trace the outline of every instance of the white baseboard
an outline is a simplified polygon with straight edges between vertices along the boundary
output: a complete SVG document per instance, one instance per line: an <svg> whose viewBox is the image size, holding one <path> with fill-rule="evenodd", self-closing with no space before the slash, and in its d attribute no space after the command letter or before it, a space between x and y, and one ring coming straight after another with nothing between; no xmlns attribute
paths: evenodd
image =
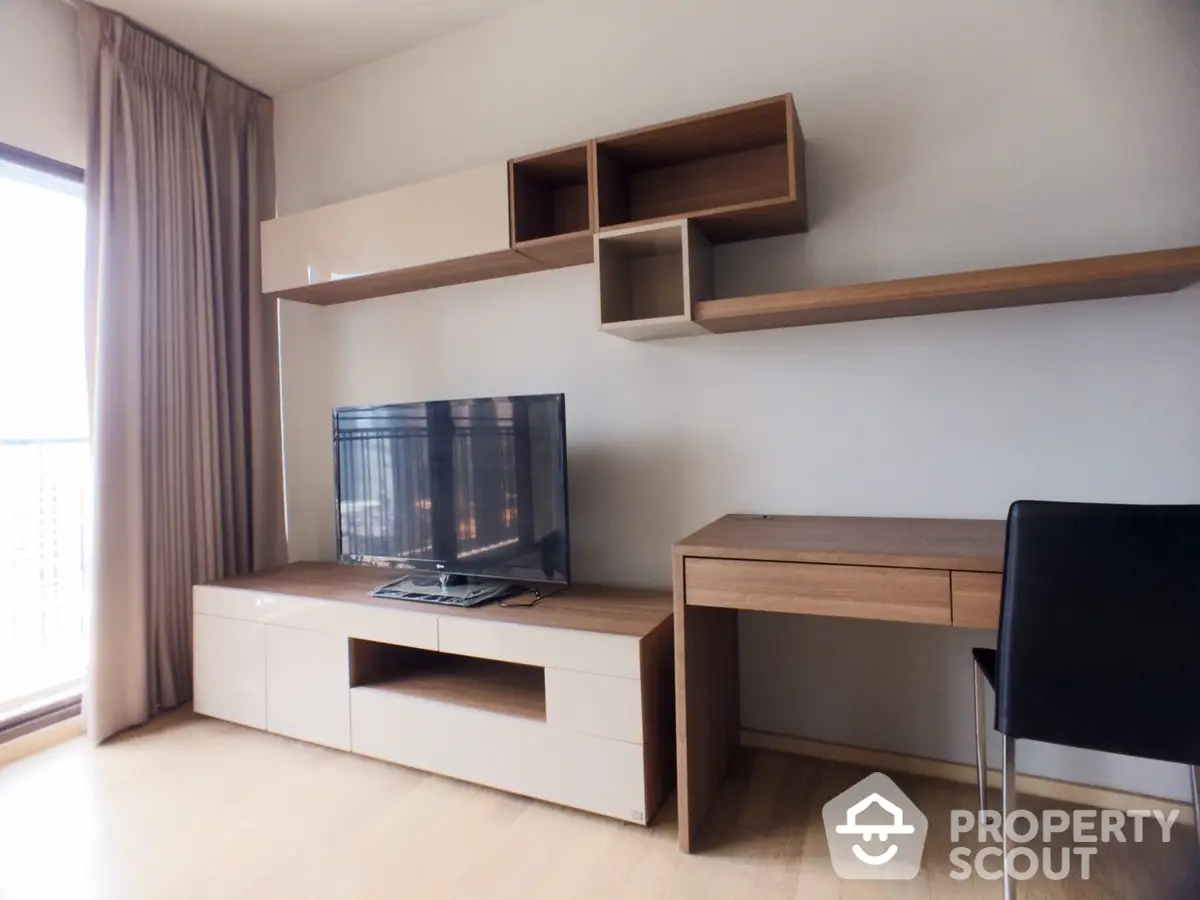
<svg viewBox="0 0 1200 900"><path fill-rule="evenodd" d="M9 741L0 744L0 767L17 760L34 754L83 735L85 731L82 715L50 725Z"/></svg>
<svg viewBox="0 0 1200 900"><path fill-rule="evenodd" d="M740 740L743 745L863 766L873 769L919 775L974 785L977 779L975 766L759 731L742 729ZM1017 792L1054 800L1104 809L1130 810L1137 809L1160 810L1167 814L1177 810L1180 822L1194 824L1194 814L1190 804L1094 786L1079 784L1023 774L1017 774ZM1000 771L990 768L987 781L991 787L1000 787Z"/></svg>

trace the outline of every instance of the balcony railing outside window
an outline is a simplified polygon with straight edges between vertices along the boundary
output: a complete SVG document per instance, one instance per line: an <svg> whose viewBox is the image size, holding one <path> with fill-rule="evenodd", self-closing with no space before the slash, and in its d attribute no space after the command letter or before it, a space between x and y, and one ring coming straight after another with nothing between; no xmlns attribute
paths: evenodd
<svg viewBox="0 0 1200 900"><path fill-rule="evenodd" d="M86 657L84 638L84 590L85 528L89 490L89 451L85 439L0 440L0 715L44 698L78 688Z"/></svg>

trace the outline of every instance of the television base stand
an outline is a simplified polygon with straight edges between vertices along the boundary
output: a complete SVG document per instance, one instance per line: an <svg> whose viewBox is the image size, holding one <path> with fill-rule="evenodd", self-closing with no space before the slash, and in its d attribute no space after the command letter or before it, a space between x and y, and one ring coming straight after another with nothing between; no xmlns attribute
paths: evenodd
<svg viewBox="0 0 1200 900"><path fill-rule="evenodd" d="M454 579L450 576L415 576L411 575L385 584L369 592L371 596L384 599L412 601L441 604L459 607L474 607L502 599L526 591L521 586L509 583L483 582L473 583L460 577Z"/></svg>

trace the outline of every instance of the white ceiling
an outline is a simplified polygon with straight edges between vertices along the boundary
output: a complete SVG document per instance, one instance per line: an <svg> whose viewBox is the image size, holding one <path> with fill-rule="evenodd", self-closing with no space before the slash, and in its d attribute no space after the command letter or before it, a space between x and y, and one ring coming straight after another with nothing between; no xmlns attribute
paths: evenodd
<svg viewBox="0 0 1200 900"><path fill-rule="evenodd" d="M271 95L319 80L352 67L413 46L490 15L516 0L100 0L101 4L123 14L184 47L239 80Z"/></svg>

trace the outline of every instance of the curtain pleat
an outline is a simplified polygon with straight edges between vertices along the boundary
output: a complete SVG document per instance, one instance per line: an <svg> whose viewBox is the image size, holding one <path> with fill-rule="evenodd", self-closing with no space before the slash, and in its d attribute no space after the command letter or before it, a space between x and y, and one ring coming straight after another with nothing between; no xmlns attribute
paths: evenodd
<svg viewBox="0 0 1200 900"><path fill-rule="evenodd" d="M98 741L191 698L192 587L196 583L282 564L286 557L283 514L276 305L260 295L259 223L272 212L271 102L106 10L85 6L80 12L80 40L90 104L87 312L95 485L91 573L91 662L86 692L89 732Z"/></svg>

